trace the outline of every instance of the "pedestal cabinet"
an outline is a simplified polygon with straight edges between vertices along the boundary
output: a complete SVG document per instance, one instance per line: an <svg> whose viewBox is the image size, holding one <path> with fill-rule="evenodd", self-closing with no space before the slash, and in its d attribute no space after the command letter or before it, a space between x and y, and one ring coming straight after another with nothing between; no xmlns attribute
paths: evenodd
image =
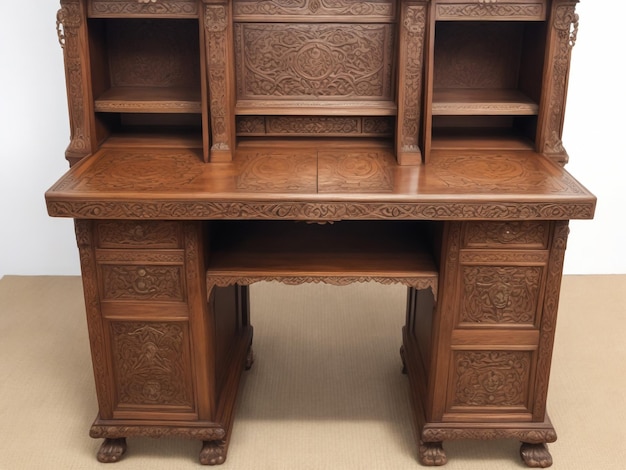
<svg viewBox="0 0 626 470"><path fill-rule="evenodd" d="M568 220L593 218L596 198L562 168L569 159L561 141L570 55L579 22L573 0L290 1L204 0L62 0L57 25L65 60L71 134L66 156L72 167L46 194L49 214L75 219L99 412L89 434L105 439L97 458L105 463L120 460L130 436L183 437L202 441L200 463L217 465L226 459L241 372L253 364L249 284L270 279L290 284L374 282L407 286L407 312L400 351L412 399L419 462L437 466L446 463L444 440L518 438L526 465L544 467L552 463L546 445L557 438L545 409Z"/></svg>

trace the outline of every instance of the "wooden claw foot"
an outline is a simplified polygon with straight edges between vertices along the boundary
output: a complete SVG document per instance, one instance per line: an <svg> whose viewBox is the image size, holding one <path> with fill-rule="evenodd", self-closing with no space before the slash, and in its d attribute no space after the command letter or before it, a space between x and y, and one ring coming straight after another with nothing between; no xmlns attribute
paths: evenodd
<svg viewBox="0 0 626 470"><path fill-rule="evenodd" d="M419 448L419 460L422 465L429 466L441 466L447 464L447 457L443 448L442 442L426 442L420 441Z"/></svg>
<svg viewBox="0 0 626 470"><path fill-rule="evenodd" d="M406 365L405 354L404 346L401 346L400 351L400 355L402 363L402 369L401 373L406 375L408 373Z"/></svg>
<svg viewBox="0 0 626 470"><path fill-rule="evenodd" d="M522 459L528 467L541 468L550 467L553 462L552 457L546 445L542 443L536 444L522 443L520 450L520 454Z"/></svg>
<svg viewBox="0 0 626 470"><path fill-rule="evenodd" d="M226 458L226 444L222 441L203 441L203 446L200 452L200 463L204 465L219 465L224 463Z"/></svg>
<svg viewBox="0 0 626 470"><path fill-rule="evenodd" d="M245 363L245 370L250 370L254 362L254 353L252 348L251 346L248 350Z"/></svg>
<svg viewBox="0 0 626 470"><path fill-rule="evenodd" d="M97 454L97 461L104 463L113 463L118 462L126 451L127 447L126 440L125 438L118 438L114 439L106 438L102 444Z"/></svg>

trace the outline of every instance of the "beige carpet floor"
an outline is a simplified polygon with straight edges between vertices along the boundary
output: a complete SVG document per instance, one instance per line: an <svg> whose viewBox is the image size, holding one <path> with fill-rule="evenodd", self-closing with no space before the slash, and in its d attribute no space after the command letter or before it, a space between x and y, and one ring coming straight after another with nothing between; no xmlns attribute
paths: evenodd
<svg viewBox="0 0 626 470"><path fill-rule="evenodd" d="M383 469L396 470L421 468L416 457L415 432L411 422L406 377L400 373L399 347L405 297L404 288L370 284L341 287L314 285L292 287L269 283L252 286L252 316L257 360L244 381L227 462L219 470ZM100 441L88 438L88 430L97 412L79 277L23 277L7 276L0 280L0 469L95 469L104 467L94 459ZM550 445L555 469L626 469L626 276L566 276L563 285L549 399L549 411L560 440ZM128 454L114 469L198 469L199 443L187 440L130 438ZM503 470L525 468L518 457L519 442L511 441L462 441L445 443L449 461L447 469Z"/></svg>

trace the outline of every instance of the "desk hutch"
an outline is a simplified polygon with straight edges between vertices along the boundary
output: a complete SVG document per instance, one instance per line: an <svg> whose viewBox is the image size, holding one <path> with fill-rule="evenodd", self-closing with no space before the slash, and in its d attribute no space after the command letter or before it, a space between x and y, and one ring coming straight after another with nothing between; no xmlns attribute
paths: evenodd
<svg viewBox="0 0 626 470"><path fill-rule="evenodd" d="M408 294L401 354L413 406L419 462L439 466L448 461L441 442L454 439L518 439L525 464L544 468L553 462L545 444L557 439L545 408L569 219L592 219L596 198L563 169L568 157L561 141L570 57L578 26L574 0L62 0L56 26L64 53L71 134L66 156L72 168L45 194L50 216L74 218L82 272L88 328L99 411L89 435L105 439L97 458L104 463L118 461L132 436L181 437L202 440L201 464L220 464L226 460L241 372L253 363L249 284L272 279L290 284L374 282L405 284Z"/></svg>

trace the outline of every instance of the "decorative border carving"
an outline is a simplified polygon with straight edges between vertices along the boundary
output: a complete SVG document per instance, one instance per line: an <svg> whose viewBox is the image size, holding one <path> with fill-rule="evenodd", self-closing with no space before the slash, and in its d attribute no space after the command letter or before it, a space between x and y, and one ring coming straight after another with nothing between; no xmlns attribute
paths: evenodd
<svg viewBox="0 0 626 470"><path fill-rule="evenodd" d="M423 430L421 438L425 442L439 442L447 440L458 440L465 439L484 440L507 439L516 439L528 443L549 443L557 441L557 434L553 428L545 429L489 429L460 429L440 428L430 425Z"/></svg>
<svg viewBox="0 0 626 470"><path fill-rule="evenodd" d="M549 107L545 130L546 139L543 149L543 153L551 156L555 156L567 163L568 157L562 142L562 127L565 108L565 102L567 90L567 84L571 50L576 40L578 25L578 16L575 12L576 3L572 3L557 6L553 13L554 45L552 63L552 78L549 87L549 95L548 99Z"/></svg>
<svg viewBox="0 0 626 470"><path fill-rule="evenodd" d="M491 3L483 0L479 0L479 3L441 4L437 5L436 16L438 20L460 19L511 18L529 20L545 20L545 15L544 5L541 3L531 3L505 4L499 3L495 0Z"/></svg>
<svg viewBox="0 0 626 470"><path fill-rule="evenodd" d="M290 16L305 17L310 15L323 16L342 16L357 18L361 21L363 17L381 17L385 19L393 19L395 10L393 0L360 1L352 0L304 0L297 2L281 0L271 0L255 1L235 0L233 4L234 14L237 20L241 20L248 16L260 16L264 17L283 16Z"/></svg>
<svg viewBox="0 0 626 470"><path fill-rule="evenodd" d="M118 425L114 426L95 424L91 428L89 434L91 438L106 438L111 439L135 436L141 436L154 438L169 437L177 437L195 440L220 440L225 438L226 434L226 430L222 427L218 425L208 425L204 427L158 426L130 426Z"/></svg>
<svg viewBox="0 0 626 470"><path fill-rule="evenodd" d="M56 22L59 41L64 51L64 57L69 107L70 133L70 143L66 151L67 155L82 157L89 153L91 144L86 121L84 104L86 95L83 85L83 62L81 57L80 32L83 25L80 0L61 0L61 7L57 14Z"/></svg>
<svg viewBox="0 0 626 470"><path fill-rule="evenodd" d="M196 0L120 0L116 1L94 0L89 3L89 14L93 17L114 17L130 15L151 16L156 16L197 17L198 13L198 4Z"/></svg>
<svg viewBox="0 0 626 470"><path fill-rule="evenodd" d="M502 220L509 219L559 220L580 219L592 219L594 212L594 203L540 202L515 203L447 202L430 203L356 202L315 202L229 201L171 201L148 200L140 201L48 201L47 205L49 214L55 217L70 217L88 219L147 219L164 220L188 219L192 220L213 219L306 220L331 221L377 219L433 220L492 219Z"/></svg>

